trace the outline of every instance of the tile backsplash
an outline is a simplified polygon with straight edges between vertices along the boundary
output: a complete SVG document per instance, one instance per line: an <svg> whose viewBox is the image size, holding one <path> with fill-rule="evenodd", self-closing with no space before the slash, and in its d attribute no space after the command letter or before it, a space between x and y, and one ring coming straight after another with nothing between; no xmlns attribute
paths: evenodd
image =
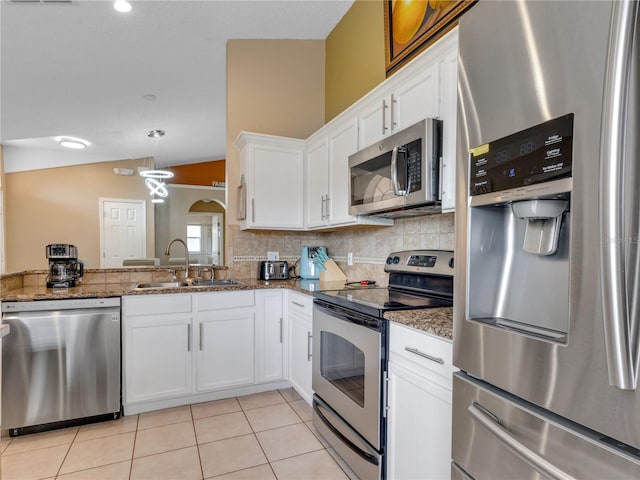
<svg viewBox="0 0 640 480"><path fill-rule="evenodd" d="M378 227L328 232L241 231L236 225L228 225L227 236L226 264L231 268L226 275L233 278L257 278L258 260L266 257L268 251L278 251L281 259L289 260L291 265L299 256L302 245L323 245L327 247L329 256L335 260L350 280L374 279L384 285L387 275L384 271L384 261L390 252L411 249L438 249L453 250L455 242L454 233L455 217L453 213L397 219L392 227ZM354 255L354 265L348 267L346 261L349 251Z"/></svg>

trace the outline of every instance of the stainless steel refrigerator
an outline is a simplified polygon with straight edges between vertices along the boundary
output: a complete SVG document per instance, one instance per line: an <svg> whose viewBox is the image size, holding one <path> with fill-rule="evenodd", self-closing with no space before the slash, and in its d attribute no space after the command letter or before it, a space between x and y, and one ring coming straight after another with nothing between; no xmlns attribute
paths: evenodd
<svg viewBox="0 0 640 480"><path fill-rule="evenodd" d="M457 148L456 263L454 310L454 363L461 371L454 376L452 468L453 478L496 479L538 479L543 478L610 479L640 478L640 394L638 387L640 328L640 258L638 247L640 216L640 176L637 138L640 134L637 89L640 79L637 34L638 2L618 1L479 1L464 14L459 23L460 46Z"/></svg>

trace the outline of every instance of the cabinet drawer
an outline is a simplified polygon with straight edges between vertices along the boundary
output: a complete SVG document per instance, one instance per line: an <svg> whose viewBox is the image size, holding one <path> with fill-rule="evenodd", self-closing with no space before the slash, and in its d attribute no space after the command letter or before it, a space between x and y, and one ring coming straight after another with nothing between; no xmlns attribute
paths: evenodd
<svg viewBox="0 0 640 480"><path fill-rule="evenodd" d="M248 307L254 306L254 290L242 290L244 291L220 292L206 292L194 294L194 309L199 312L205 311L231 308Z"/></svg>
<svg viewBox="0 0 640 480"><path fill-rule="evenodd" d="M288 293L288 308L290 312L294 311L298 312L303 315L307 315L311 317L313 312L313 298L312 296L290 291Z"/></svg>
<svg viewBox="0 0 640 480"><path fill-rule="evenodd" d="M132 315L151 315L175 313L187 313L191 312L191 294L161 294L159 295L150 295L128 296L122 297L122 302L123 314L127 316Z"/></svg>
<svg viewBox="0 0 640 480"><path fill-rule="evenodd" d="M396 362L426 377L445 388L450 390L452 386L452 376L454 369L452 362L452 345L451 341L405 326L390 322L389 339L390 361Z"/></svg>

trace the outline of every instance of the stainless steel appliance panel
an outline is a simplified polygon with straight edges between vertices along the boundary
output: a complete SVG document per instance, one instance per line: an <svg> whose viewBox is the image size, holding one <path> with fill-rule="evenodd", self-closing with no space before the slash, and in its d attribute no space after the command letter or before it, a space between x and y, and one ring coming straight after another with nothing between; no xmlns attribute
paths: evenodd
<svg viewBox="0 0 640 480"><path fill-rule="evenodd" d="M34 311L6 312L10 305L4 302L2 323L10 325L10 334L4 339L2 354L2 428L10 429L120 412L120 316L119 299L104 299L114 301L117 305L105 308L55 309L55 302L26 302L48 304L51 311Z"/></svg>
<svg viewBox="0 0 640 480"><path fill-rule="evenodd" d="M413 209L425 213L437 213L441 211L440 170L443 124L441 120L426 119L408 127L384 139L357 152L349 157L350 182L349 187L349 213L355 215L365 215L374 214L388 217L403 216L410 216Z"/></svg>
<svg viewBox="0 0 640 480"><path fill-rule="evenodd" d="M383 458L378 451L374 449L346 422L332 411L330 407L314 394L313 410L313 424L319 432L329 443L359 478L364 479L376 479L381 478Z"/></svg>
<svg viewBox="0 0 640 480"><path fill-rule="evenodd" d="M538 480L542 478L592 480L640 478L640 459L634 458L592 432L574 425L559 417L550 414L486 384L460 373L454 374L453 431L456 439L453 443L453 457L456 462L452 469L460 479L467 471L476 480Z"/></svg>
<svg viewBox="0 0 640 480"><path fill-rule="evenodd" d="M602 238L600 231L599 198L601 170L599 165L603 94L612 2L505 2L479 1L461 18L459 29L460 48L457 151L456 258L454 321L454 364L462 370L562 416L640 449L640 423L628 420L640 418L640 394L637 390L621 390L610 385L605 343L599 263ZM573 168L569 248L569 317L566 343L557 343L466 320L468 243L475 233L468 228L469 149L569 113L574 113ZM626 237L607 241L620 242L629 253L626 269L620 266L619 271L627 272L629 285L637 285L637 233L627 232ZM635 137L637 108L629 104L629 138ZM636 348L638 335L636 329L629 338ZM628 308L637 316L631 296ZM637 76L629 84L638 85ZM636 62L632 73L638 74ZM623 203L633 204L627 197ZM633 196L629 187L626 194Z"/></svg>
<svg viewBox="0 0 640 480"><path fill-rule="evenodd" d="M313 321L313 353L312 364L313 378L312 383L314 392L353 427L376 449L380 449L381 387L381 364L382 338L380 332L343 319L314 304Z"/></svg>

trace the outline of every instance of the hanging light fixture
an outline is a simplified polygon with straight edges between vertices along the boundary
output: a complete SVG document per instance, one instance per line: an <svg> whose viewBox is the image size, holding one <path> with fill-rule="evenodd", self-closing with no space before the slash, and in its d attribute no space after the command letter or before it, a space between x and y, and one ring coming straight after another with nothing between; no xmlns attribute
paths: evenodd
<svg viewBox="0 0 640 480"><path fill-rule="evenodd" d="M141 170L139 174L143 177L157 179L162 179L173 178L174 176L173 172L165 169L157 168L159 169L149 169ZM163 130L157 129L147 132L147 137L156 139L156 161L159 157L158 152L159 150L157 141L167 133ZM150 188L148 184L146 185Z"/></svg>

